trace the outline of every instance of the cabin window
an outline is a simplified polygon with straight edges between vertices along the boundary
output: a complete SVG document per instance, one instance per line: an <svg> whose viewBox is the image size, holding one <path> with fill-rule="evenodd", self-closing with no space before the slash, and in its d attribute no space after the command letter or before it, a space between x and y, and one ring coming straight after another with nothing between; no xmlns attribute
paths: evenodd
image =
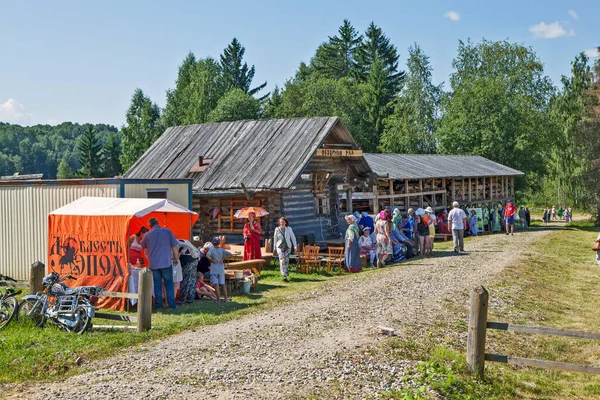
<svg viewBox="0 0 600 400"><path fill-rule="evenodd" d="M239 233L243 232L243 227L245 223L245 219L238 219L234 217L236 211L245 207L256 207L261 206L261 200L232 199L228 200L219 200L218 206L220 211L218 218L218 232Z"/></svg>
<svg viewBox="0 0 600 400"><path fill-rule="evenodd" d="M318 215L329 215L329 201L327 197L325 196L316 196L315 199L315 203L316 211Z"/></svg>
<svg viewBox="0 0 600 400"><path fill-rule="evenodd" d="M146 189L147 191L147 198L152 199L167 199L167 195L168 189L164 188L159 188L161 189Z"/></svg>

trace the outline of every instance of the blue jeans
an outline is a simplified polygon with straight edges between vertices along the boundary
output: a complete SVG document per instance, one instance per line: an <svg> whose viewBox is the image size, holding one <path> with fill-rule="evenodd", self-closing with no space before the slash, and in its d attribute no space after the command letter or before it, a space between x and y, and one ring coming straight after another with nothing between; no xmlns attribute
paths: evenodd
<svg viewBox="0 0 600 400"><path fill-rule="evenodd" d="M162 288L162 281L164 280L165 287L167 300L169 308L175 309L176 307L174 288L173 275L173 267L171 266L169 267L152 270L155 301L155 309L160 309L163 307Z"/></svg>

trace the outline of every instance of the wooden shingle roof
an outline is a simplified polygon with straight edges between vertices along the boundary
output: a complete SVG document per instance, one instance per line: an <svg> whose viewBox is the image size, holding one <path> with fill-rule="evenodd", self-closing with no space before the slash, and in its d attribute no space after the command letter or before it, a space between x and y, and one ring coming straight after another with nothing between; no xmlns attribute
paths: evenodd
<svg viewBox="0 0 600 400"><path fill-rule="evenodd" d="M148 179L153 178L193 178L193 192L240 190L243 184L249 190L273 190L290 188L314 154L316 150L326 140L358 147L351 135L343 126L337 117L320 117L270 120L251 120L170 127L163 134L125 174L126 178ZM210 161L201 172L189 172L197 163L200 156Z"/></svg>
<svg viewBox="0 0 600 400"><path fill-rule="evenodd" d="M524 174L519 171L479 156L460 155L414 154L364 154L368 164L377 175L393 179L449 178L487 177L492 176L517 176Z"/></svg>

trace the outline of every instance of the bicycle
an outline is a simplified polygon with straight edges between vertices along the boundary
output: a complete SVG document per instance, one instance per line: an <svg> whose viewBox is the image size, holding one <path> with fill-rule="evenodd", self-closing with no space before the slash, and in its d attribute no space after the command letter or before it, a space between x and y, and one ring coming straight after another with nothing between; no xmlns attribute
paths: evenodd
<svg viewBox="0 0 600 400"><path fill-rule="evenodd" d="M7 282L12 282L16 284L17 280L7 276L0 274L0 287L7 287L3 292L0 288L0 330L6 326L18 315L19 307L19 303L15 296L21 294L21 290L15 290L13 286L8 286Z"/></svg>

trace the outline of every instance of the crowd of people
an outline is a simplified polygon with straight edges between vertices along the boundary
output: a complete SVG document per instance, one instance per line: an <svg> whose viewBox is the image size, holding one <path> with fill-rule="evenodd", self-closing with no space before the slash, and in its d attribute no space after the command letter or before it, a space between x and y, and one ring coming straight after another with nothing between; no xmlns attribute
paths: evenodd
<svg viewBox="0 0 600 400"><path fill-rule="evenodd" d="M222 298L225 302L229 301L225 279L225 271L224 260L233 254L220 246L222 238L216 237L197 248L187 240L177 239L169 229L160 226L156 218L151 218L147 221L150 228L142 227L128 239L129 264L139 267L148 266L152 272L153 282L154 309L159 310L165 307L175 309L178 304L193 303L196 299L208 298L220 303ZM261 258L260 238L262 230L253 213L250 213L248 220L244 227L244 260ZM278 231L297 249L296 242L291 228L286 229L287 220L283 219ZM283 258L287 255L289 263L289 253L281 246ZM204 279L209 280L210 284L205 284ZM286 270L287 277L287 264L284 263Z"/></svg>
<svg viewBox="0 0 600 400"><path fill-rule="evenodd" d="M572 221L572 211L571 207L566 207L564 208L560 205L558 209L554 206L550 207L546 207L543 212L542 218L544 225L548 225L552 221L559 220L568 223Z"/></svg>
<svg viewBox="0 0 600 400"><path fill-rule="evenodd" d="M530 226L531 216L528 208L524 207L516 208L509 200L505 207L479 208L482 215L478 215L474 207L468 213L460 207L458 202L454 202L451 210L441 210L437 215L431 207L414 209L410 208L405 215L397 208L385 207L372 218L368 213L364 212L346 216L348 227L345 237L345 257L346 269L353 272L361 270L361 257L366 259L370 268L382 267L389 263L395 263L416 256L428 257L432 255L436 235L445 235L452 236L455 252L464 252L464 236L476 236L483 231L496 232L503 231L508 235L513 235L516 222L523 228Z"/></svg>

